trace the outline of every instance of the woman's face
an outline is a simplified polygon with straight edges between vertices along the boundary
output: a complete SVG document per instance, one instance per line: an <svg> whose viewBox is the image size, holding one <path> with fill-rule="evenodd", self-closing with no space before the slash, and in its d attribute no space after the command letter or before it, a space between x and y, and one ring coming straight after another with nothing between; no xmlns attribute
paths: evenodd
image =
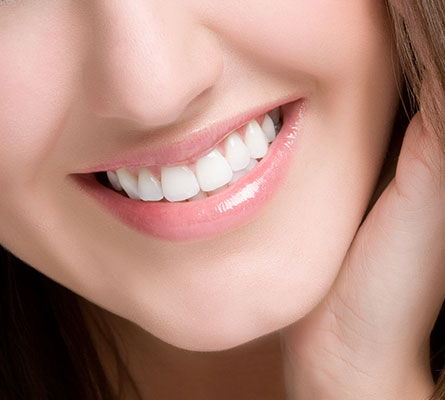
<svg viewBox="0 0 445 400"><path fill-rule="evenodd" d="M233 347L283 327L306 315L329 290L370 199L384 156L398 100L396 77L384 2L372 0L263 1L153 0L43 0L7 2L0 6L0 220L0 240L3 245L37 270L101 307L131 321L170 344L190 350L220 350ZM203 200L151 202L133 199L106 187L78 183L92 172L131 167L159 165L163 188L168 186L167 171L200 173L195 163L172 170L174 162L198 158L233 130L236 117L241 137L248 142L246 122L257 117L260 125L265 112L287 102L283 128L259 164L235 184ZM214 212L221 199L233 209ZM263 142L254 135L248 151ZM143 163L134 162L134 154L147 155ZM172 190L184 183L176 176ZM297 121L297 104L304 106Z"/></svg>

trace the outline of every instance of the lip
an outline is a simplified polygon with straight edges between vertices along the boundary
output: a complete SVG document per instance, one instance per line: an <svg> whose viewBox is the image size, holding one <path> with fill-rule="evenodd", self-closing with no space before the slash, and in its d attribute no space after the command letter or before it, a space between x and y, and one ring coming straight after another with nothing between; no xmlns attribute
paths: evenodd
<svg viewBox="0 0 445 400"><path fill-rule="evenodd" d="M234 117L218 122L204 128L200 128L190 132L179 141L171 143L151 144L146 148L140 148L136 151L123 152L117 159L104 161L103 162L74 171L74 173L90 173L114 170L121 168L126 168L157 165L168 166L172 166L180 164L186 164L202 156L214 147L232 132L244 125L249 121L258 117L284 104L288 104L295 101L301 97L291 95L276 101L267 103L239 114ZM167 132L164 136L168 136Z"/></svg>
<svg viewBox="0 0 445 400"><path fill-rule="evenodd" d="M250 222L278 190L287 174L293 156L298 146L298 138L301 133L305 102L303 97L282 106L283 118L283 125L275 140L271 143L267 154L251 171L221 192L204 199L187 202L147 202L128 198L99 183L92 174L75 174L69 175L80 190L95 200L115 217L129 227L141 233L173 242L184 242L209 239L245 225ZM238 123L231 121L228 125Z"/></svg>

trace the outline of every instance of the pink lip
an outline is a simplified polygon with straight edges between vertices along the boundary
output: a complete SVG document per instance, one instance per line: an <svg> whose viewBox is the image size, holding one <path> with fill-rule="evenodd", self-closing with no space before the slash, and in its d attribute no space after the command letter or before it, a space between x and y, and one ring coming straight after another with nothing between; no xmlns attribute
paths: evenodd
<svg viewBox="0 0 445 400"><path fill-rule="evenodd" d="M305 103L302 98L282 106L283 116L283 126L279 134L271 145L267 154L254 169L223 191L204 199L187 202L148 202L130 199L104 186L97 181L92 174L76 174L70 175L79 188L95 199L114 216L130 227L144 234L176 242L208 239L242 226L251 221L278 189L286 175L290 163L298 143L297 139L301 130L301 122Z"/></svg>
<svg viewBox="0 0 445 400"><path fill-rule="evenodd" d="M152 145L151 143L149 148L144 148L121 154L119 158L111 161L106 161L74 171L76 173L88 173L143 166L161 165L163 166L181 164L185 164L202 156L219 142L223 140L229 133L242 126L249 121L262 115L271 110L276 108L280 105L296 101L298 98L293 95L282 99L262 105L231 118L214 124L208 127L199 129L191 132L181 141L159 145ZM165 135L169 136L167 132Z"/></svg>

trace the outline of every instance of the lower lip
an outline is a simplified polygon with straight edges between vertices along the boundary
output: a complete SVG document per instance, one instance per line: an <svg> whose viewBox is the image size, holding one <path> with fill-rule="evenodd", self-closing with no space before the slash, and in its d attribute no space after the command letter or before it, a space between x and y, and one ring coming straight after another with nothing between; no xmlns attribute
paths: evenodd
<svg viewBox="0 0 445 400"><path fill-rule="evenodd" d="M98 201L100 205L125 224L143 234L168 240L174 242L184 242L208 239L231 231L247 224L266 206L268 201L279 189L287 173L294 153L298 145L298 138L301 132L304 101L300 99L294 102L282 106L283 116L283 126L276 138L271 144L265 157L247 174L221 192L204 199L187 202L148 202L128 198L99 183L92 174L77 174L71 175L79 188Z"/></svg>

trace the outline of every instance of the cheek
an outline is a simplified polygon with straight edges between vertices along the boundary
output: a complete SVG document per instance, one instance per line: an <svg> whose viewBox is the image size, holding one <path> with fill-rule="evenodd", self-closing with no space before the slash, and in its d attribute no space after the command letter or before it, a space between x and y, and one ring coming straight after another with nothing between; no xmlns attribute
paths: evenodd
<svg viewBox="0 0 445 400"><path fill-rule="evenodd" d="M0 185L4 188L23 187L24 181L31 181L43 166L56 144L58 138L61 134L72 96L76 61L75 42L73 36L64 26L63 20L68 16L68 11L58 10L48 10L44 7L18 6L16 12L1 9L0 22L0 88L2 96L2 105L0 109ZM71 22L66 21L66 26L70 26Z"/></svg>
<svg viewBox="0 0 445 400"><path fill-rule="evenodd" d="M287 69L293 77L311 77L322 85L349 82L350 78L365 72L369 73L369 68L382 68L381 57L387 50L389 41L385 18L385 11L382 1L370 0L314 0L308 1L270 0L259 7L256 0L245 0L238 2L228 0L222 5L214 6L206 15L214 29L220 32L228 42L239 45L245 53L252 53L257 61L263 59L265 67Z"/></svg>

